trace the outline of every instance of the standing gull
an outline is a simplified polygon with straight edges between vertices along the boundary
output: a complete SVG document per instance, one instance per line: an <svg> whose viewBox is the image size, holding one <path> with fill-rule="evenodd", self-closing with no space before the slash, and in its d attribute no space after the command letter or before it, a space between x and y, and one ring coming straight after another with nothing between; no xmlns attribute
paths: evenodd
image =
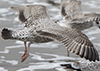
<svg viewBox="0 0 100 71"><path fill-rule="evenodd" d="M99 24L100 18L100 14L92 13L88 14L84 14L82 11L81 6L81 1L75 0L61 0L61 14L63 18L63 21L59 24L62 26L69 28L76 29L82 31L89 28L93 26L98 26L100 29L100 22ZM68 55L69 57L69 53L68 51Z"/></svg>
<svg viewBox="0 0 100 71"><path fill-rule="evenodd" d="M62 66L66 69L73 69L73 71L75 70L80 71L100 71L100 61L93 62L87 61L89 60L82 59L82 60L75 62L73 62L69 64L61 64L61 66Z"/></svg>
<svg viewBox="0 0 100 71"><path fill-rule="evenodd" d="M86 35L85 35L79 31L74 29L66 28L59 25L53 21L49 18L46 11L46 7L42 5L25 5L27 6L13 7L11 8L15 9L19 11L19 16L21 19L21 20L25 26L26 28L22 30L12 30L4 28L1 33L2 38L5 39L14 39L21 40L25 42L29 41L30 43L28 45L28 52L27 49L26 44L25 47L26 50L23 56L22 57L22 62L28 57L29 53L30 45L32 42L41 43L41 41L44 42L48 42L48 40L50 41L54 40L58 42L59 42L65 46L67 50L78 55L83 58L84 57L85 59L89 59L90 61L94 61L99 60L99 56L97 50L96 50L91 42Z"/></svg>

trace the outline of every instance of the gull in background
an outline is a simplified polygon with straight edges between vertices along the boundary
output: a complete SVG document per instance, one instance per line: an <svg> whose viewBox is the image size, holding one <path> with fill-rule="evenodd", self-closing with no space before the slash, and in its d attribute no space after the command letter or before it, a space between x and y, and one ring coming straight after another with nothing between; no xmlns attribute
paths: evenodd
<svg viewBox="0 0 100 71"><path fill-rule="evenodd" d="M25 5L27 6L12 7L12 9L14 9L18 11L19 13L19 18L21 22L25 25L25 29L19 30L13 30L5 28L2 29L1 35L3 39L8 40L8 39L13 40L20 40L24 42L25 44L25 52L22 57L22 62L29 56L30 44L34 42L39 43L41 43L51 41L53 40L59 42L65 46L67 50L78 55L83 58L87 59L91 61L94 61L99 60L99 56L97 51L94 47L90 40L89 40L87 36L80 31L77 30L64 27L61 26L56 23L49 18L46 11L46 7L42 5ZM27 49L26 42L29 42L28 47L28 51Z"/></svg>
<svg viewBox="0 0 100 71"><path fill-rule="evenodd" d="M64 25L65 23L66 27L79 30L82 31L85 29L87 29L93 26L97 26L100 27L100 22L99 24L100 20L100 14L94 13L85 14L82 12L81 5L81 1L75 0L61 0L61 14L63 18L64 22L65 21Z"/></svg>
<svg viewBox="0 0 100 71"><path fill-rule="evenodd" d="M71 69L71 71L77 70L78 71L100 71L100 61L92 62L91 60L91 62L88 60L82 59L82 60L75 62L73 62L69 64L61 64L61 66L62 66L66 69Z"/></svg>
<svg viewBox="0 0 100 71"><path fill-rule="evenodd" d="M78 31L83 31L84 30L92 27L93 26L98 26L100 29L100 22L99 24L100 20L100 14L94 13L84 14L82 11L81 5L81 1L75 0L61 0L61 14L63 18L63 22L62 20L59 24L64 27L75 29L80 30ZM69 53L68 51L68 55L69 57Z"/></svg>

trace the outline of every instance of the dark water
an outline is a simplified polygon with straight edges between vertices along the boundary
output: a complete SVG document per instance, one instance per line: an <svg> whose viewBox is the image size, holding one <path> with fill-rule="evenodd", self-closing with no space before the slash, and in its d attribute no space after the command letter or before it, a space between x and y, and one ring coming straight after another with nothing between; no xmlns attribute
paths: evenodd
<svg viewBox="0 0 100 71"><path fill-rule="evenodd" d="M70 61L75 61L80 59L80 57L77 58L74 54L71 54L71 57L67 57L67 52L65 48L61 45L59 43L53 42L46 43L42 44L36 44L36 43L31 45L30 55L29 56L25 62L21 63L21 57L24 52L24 46L22 41L10 40L6 40L6 41L1 38L0 39L0 46L1 44L0 51L0 71L67 71L61 67L60 68L60 64L67 63L72 62ZM50 18L53 20L61 19L60 10L60 0L0 0L0 32L2 28L5 27L13 29L19 29L23 28L23 25L21 25L17 17L18 13L10 9L10 7L14 6L34 4L41 4L47 6L48 13ZM84 0L83 3L83 11L86 13L95 12L99 13L100 11L100 1L98 0ZM100 51L100 30L96 27L92 27L92 28L85 30L84 33L86 33L92 41L96 48Z"/></svg>

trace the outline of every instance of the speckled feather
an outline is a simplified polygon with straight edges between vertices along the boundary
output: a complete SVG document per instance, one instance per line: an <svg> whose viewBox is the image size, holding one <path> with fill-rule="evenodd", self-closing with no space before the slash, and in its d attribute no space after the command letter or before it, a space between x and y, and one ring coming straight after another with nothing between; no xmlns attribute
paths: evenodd
<svg viewBox="0 0 100 71"><path fill-rule="evenodd" d="M48 16L44 16L47 15L46 11L46 7L42 5L26 5L26 6L12 7L11 8L11 9L16 10L18 11L19 15L19 19L21 22L22 23L23 23L25 27L29 27L33 25L35 25L33 26L37 25L37 22L41 22L40 23L45 19L47 19L45 18L49 19ZM37 10L37 8L38 8L38 9ZM40 19L39 20L39 18L40 18Z"/></svg>
<svg viewBox="0 0 100 71"><path fill-rule="evenodd" d="M82 12L81 3L82 5L81 1L75 0L61 0L61 10L62 18L63 16L65 21L66 19L66 24L68 22L69 23L70 21L72 28L74 27L76 29L80 28L81 29L82 27L82 30L89 28L95 25L96 26L100 26L99 24L100 18L100 14L94 13L85 14ZM73 24L80 25L78 27ZM87 26L84 26L85 25Z"/></svg>
<svg viewBox="0 0 100 71"><path fill-rule="evenodd" d="M46 39L47 42L47 38L50 41L53 40L60 42L66 47L67 50L72 52L75 53L80 56L90 60L91 61L99 60L99 56L97 50L94 48L93 44L91 42L88 38L87 36L82 33L80 31L74 30L74 29L64 28L64 27L62 27L56 23L50 20L46 12L46 7L41 5L33 5L31 6L31 5L25 6L25 9L26 9L26 7L27 7L27 9L29 12L26 11L26 10L23 10L26 11L26 12L23 12L23 13L26 13L27 12L27 16L24 15L26 20L27 19L28 21L26 21L27 22L27 24L25 23L27 25L26 28L24 30L16 30L15 32L14 30L8 30L8 29L5 29L11 32L9 33L12 36L12 38L7 38L7 39L18 39L18 40L23 40L23 41L32 41L32 42L34 41L38 43L41 41L42 37L43 39ZM3 35L7 33L3 33L4 32L3 29L2 32L3 34L2 34L2 37L5 37ZM30 20L28 20L30 18ZM38 40L37 38L39 38ZM36 39L37 41L35 41ZM6 36L6 37L8 37ZM27 39L27 38L29 38ZM11 34L10 33L11 33ZM24 40L23 39L24 39ZM92 57L91 57L92 56Z"/></svg>
<svg viewBox="0 0 100 71"><path fill-rule="evenodd" d="M82 71L100 71L100 61L93 62L87 61L89 60L82 59L82 60L75 62L74 62L70 64L61 64L61 66L65 67L67 70L69 68L70 69Z"/></svg>

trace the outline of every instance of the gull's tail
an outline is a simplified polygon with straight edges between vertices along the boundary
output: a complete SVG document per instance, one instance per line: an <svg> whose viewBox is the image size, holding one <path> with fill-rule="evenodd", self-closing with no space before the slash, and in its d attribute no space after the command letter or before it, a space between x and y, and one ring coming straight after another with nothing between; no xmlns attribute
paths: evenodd
<svg viewBox="0 0 100 71"><path fill-rule="evenodd" d="M4 39L12 39L13 38L12 35L12 31L5 28L3 28L1 33L1 37Z"/></svg>

